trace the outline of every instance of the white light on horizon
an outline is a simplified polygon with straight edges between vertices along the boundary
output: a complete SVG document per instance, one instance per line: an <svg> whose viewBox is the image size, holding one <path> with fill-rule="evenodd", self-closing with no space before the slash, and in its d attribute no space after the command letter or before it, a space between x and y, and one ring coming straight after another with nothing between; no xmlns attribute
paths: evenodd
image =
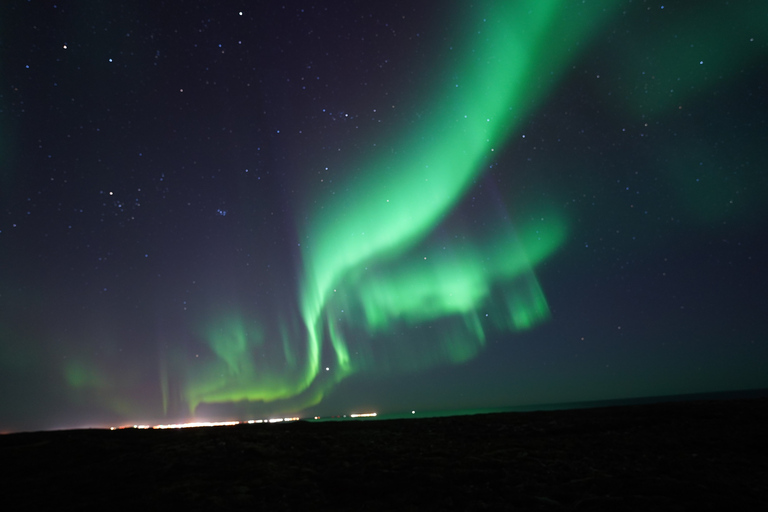
<svg viewBox="0 0 768 512"><path fill-rule="evenodd" d="M358 413L350 414L350 417L353 418L372 417L376 417L378 413L374 412L371 412L373 413Z"/></svg>
<svg viewBox="0 0 768 512"><path fill-rule="evenodd" d="M286 422L297 421L301 419L300 417L287 417L285 418L259 419L258 420L238 421L204 422L191 422L185 423L163 424L153 426L144 424L138 424L116 427L109 427L111 431L130 428L139 429L176 429L204 427L232 426L241 424L270 423Z"/></svg>

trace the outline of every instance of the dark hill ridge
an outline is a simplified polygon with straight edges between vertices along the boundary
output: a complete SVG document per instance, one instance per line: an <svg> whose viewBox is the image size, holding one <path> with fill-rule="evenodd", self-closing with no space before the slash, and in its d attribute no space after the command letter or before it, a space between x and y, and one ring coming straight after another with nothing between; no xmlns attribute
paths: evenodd
<svg viewBox="0 0 768 512"><path fill-rule="evenodd" d="M504 413L424 419L263 424L165 431L147 430L77 430L0 435L0 458L11 475L3 480L3 501L25 509L74 508L213 509L294 510L300 507L340 510L481 510L485 509L566 510L768 510L768 399L704 401L544 412Z"/></svg>

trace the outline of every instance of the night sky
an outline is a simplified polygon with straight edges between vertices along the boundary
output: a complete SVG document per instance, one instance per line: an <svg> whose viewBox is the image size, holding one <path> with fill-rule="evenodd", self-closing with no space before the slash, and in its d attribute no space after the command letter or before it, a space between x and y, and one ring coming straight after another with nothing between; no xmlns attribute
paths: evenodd
<svg viewBox="0 0 768 512"><path fill-rule="evenodd" d="M0 431L277 416L472 409L768 387L768 172L768 7L764 1L512 0L505 2L389 1L385 2L67 1L14 0L0 6Z"/></svg>

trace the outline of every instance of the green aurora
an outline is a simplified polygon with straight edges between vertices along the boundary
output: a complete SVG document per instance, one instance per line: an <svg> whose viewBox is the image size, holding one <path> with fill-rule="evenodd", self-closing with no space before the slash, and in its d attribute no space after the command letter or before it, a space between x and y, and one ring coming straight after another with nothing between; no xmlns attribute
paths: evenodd
<svg viewBox="0 0 768 512"><path fill-rule="evenodd" d="M229 314L208 326L205 336L215 357L205 366L182 365L186 374L182 397L192 412L202 403L251 401L280 402L280 408L298 410L318 403L337 382L357 372L417 371L436 365L466 361L482 350L488 329L511 331L529 329L548 318L548 303L532 269L563 242L567 223L554 212L532 212L537 221L514 228L498 222L484 239L469 230L455 235L462 242L436 250L427 238L462 197L469 184L482 172L483 164L516 128L516 124L547 95L568 63L577 56L576 47L585 48L584 39L605 17L610 2L593 2L575 9L558 0L513 2L486 2L484 7L460 13L467 36L453 59L450 82L433 84L424 94L430 115L408 128L392 145L392 154L367 163L334 197L310 197L307 224L301 227L303 272L300 294L301 328L280 324L280 335L265 339L264 326L246 314ZM296 352L297 342L287 338L298 335L305 339L304 349ZM166 376L161 381L164 397L169 396ZM419 334L422 327L432 330L428 338Z"/></svg>
<svg viewBox="0 0 768 512"><path fill-rule="evenodd" d="M240 11L197 1L183 9L124 3L90 13L37 3L8 4L2 24L8 36L2 55L0 137L2 217L0 221L0 397L4 405L3 428L17 429L197 419L262 417L275 414L349 412L349 408L445 408L559 402L766 387L763 315L766 204L765 95L760 93L768 54L763 28L768 8L756 0L735 4L539 0L483 1L468 4L326 5L261 5Z"/></svg>

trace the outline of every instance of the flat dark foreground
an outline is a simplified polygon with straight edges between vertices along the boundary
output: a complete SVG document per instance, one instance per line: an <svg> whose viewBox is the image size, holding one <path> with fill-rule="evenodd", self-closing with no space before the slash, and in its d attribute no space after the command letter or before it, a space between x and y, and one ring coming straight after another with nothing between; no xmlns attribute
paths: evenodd
<svg viewBox="0 0 768 512"><path fill-rule="evenodd" d="M0 435L0 459L6 476L2 481L2 509L173 509L294 510L300 508L344 510L655 510L768 510L768 399L690 402L549 412L507 413L427 419L265 424L164 431L142 430L83 430Z"/></svg>

